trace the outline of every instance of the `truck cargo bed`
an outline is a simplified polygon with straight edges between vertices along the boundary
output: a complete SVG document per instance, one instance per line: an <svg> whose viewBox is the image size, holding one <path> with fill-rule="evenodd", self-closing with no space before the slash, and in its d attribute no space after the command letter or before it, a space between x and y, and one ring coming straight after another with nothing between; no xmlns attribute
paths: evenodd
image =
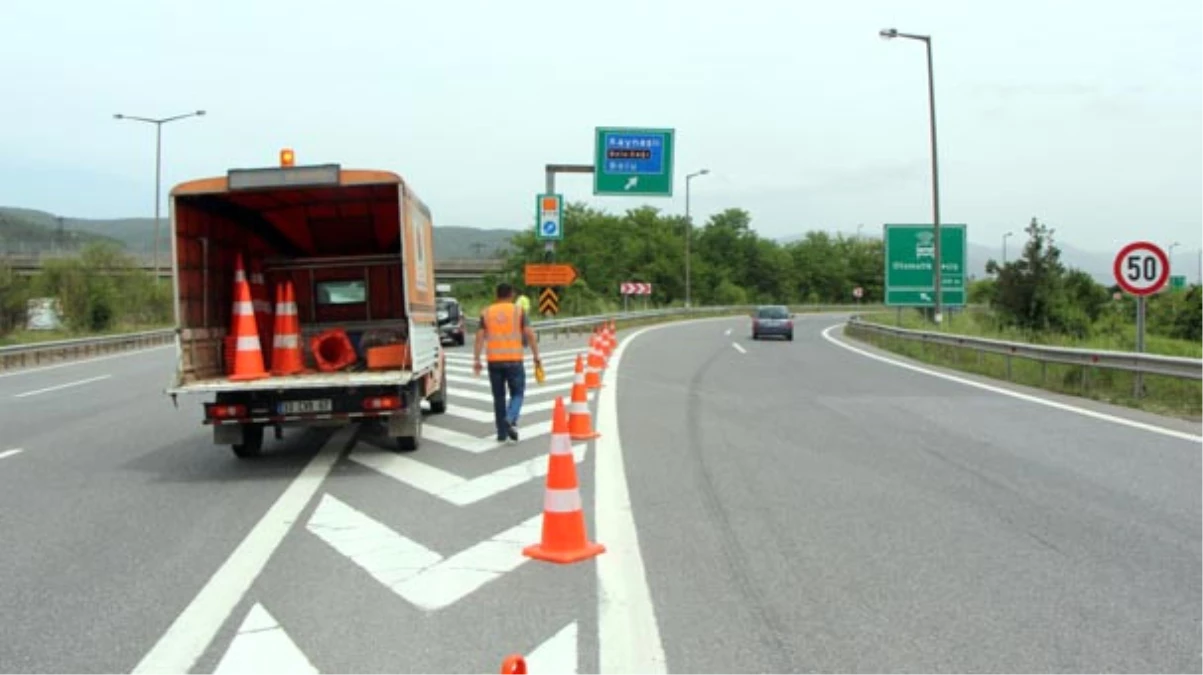
<svg viewBox="0 0 1203 675"><path fill-rule="evenodd" d="M286 376L275 376L253 380L234 381L226 377L197 380L184 385L178 385L167 390L167 394L203 394L240 391L268 391L369 386L398 386L407 384L413 380L413 372L409 370L387 370L383 371L339 372L319 372Z"/></svg>

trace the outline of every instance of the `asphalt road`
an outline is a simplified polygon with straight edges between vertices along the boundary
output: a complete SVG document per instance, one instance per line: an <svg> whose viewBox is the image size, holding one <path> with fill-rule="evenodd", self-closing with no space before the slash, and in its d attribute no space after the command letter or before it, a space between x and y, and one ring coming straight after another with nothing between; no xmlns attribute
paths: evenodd
<svg viewBox="0 0 1203 675"><path fill-rule="evenodd" d="M470 375L470 347L450 349L452 396L448 414L427 417L422 449L404 456L385 449L373 428L288 432L255 461L238 460L200 425L200 398L181 398L178 410L161 392L171 377L173 350L162 349L0 378L0 672L495 672L506 653L526 654L533 672L607 672L990 671L1200 671L1200 443L1008 397L902 368L841 348L821 335L835 317L800 318L795 342L752 342L744 319L720 319L641 330L621 348L593 410L601 440L574 445L590 535L609 549L600 558L565 567L524 559L519 548L538 539L551 401L568 393L579 340L547 340L548 384L529 383L519 445L493 444L486 383ZM1198 427L1092 404L1092 410L1199 434Z"/></svg>
<svg viewBox="0 0 1203 675"><path fill-rule="evenodd" d="M840 348L822 336L830 317L799 319L795 341L751 341L746 320L670 326L633 342L622 359L618 410L632 506L669 672L1065 672L1200 672L1200 444L1024 401L901 368Z"/></svg>

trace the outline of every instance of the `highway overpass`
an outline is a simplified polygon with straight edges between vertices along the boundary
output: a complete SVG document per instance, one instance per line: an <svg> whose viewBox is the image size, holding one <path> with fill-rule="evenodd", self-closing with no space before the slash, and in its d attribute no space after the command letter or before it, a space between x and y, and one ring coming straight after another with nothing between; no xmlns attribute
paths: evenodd
<svg viewBox="0 0 1203 675"><path fill-rule="evenodd" d="M449 283L480 280L487 275L500 272L504 264L503 259L445 259L435 261L436 282ZM31 276L41 269L47 260L72 256L63 256L28 254L0 254L0 265L7 265L23 276ZM141 268L149 271L153 270L153 263L147 258L142 261ZM160 276L170 277L171 272L170 267L161 267Z"/></svg>

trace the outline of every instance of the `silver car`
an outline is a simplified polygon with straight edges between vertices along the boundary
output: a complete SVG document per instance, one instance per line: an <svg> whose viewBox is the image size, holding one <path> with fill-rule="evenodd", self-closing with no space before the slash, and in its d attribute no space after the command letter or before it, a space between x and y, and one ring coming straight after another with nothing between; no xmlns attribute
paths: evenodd
<svg viewBox="0 0 1203 675"><path fill-rule="evenodd" d="M752 340L758 340L763 336L779 336L793 342L793 324L792 315L788 307L780 305L768 305L758 307L753 315L752 330Z"/></svg>

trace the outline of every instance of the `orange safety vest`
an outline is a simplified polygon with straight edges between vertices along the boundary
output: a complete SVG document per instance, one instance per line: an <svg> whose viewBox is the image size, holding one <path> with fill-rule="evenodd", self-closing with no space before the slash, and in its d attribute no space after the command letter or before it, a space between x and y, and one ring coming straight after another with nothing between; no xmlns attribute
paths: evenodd
<svg viewBox="0 0 1203 675"><path fill-rule="evenodd" d="M519 362L523 360L523 347L521 327L521 309L511 302L491 304L485 311L486 342L487 358L488 362Z"/></svg>

